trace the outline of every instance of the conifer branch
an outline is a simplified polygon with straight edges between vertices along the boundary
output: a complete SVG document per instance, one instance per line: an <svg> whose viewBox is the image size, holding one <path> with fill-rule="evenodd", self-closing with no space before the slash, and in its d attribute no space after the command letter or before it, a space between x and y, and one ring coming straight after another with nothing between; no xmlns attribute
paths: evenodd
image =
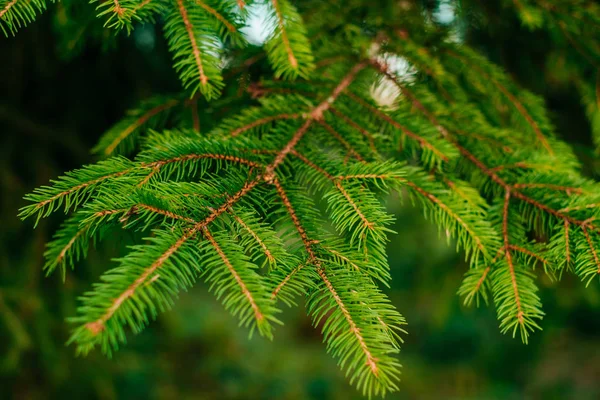
<svg viewBox="0 0 600 400"><path fill-rule="evenodd" d="M140 116L129 125L126 127L104 147L103 151L105 155L112 155L118 146L133 133L150 120L154 116L179 104L179 101L171 99L165 103L157 106L149 110ZM97 151L101 145L99 144L96 149Z"/></svg>
<svg viewBox="0 0 600 400"><path fill-rule="evenodd" d="M273 116L262 118L245 125L232 131L231 131L230 135L233 137L240 135L242 133L255 128L262 125L278 120L293 119L298 119L303 117L299 114L281 114Z"/></svg>
<svg viewBox="0 0 600 400"><path fill-rule="evenodd" d="M377 363L378 360L372 355L362 335L360 330L357 326L352 317L333 286L327 276L324 269L319 266L317 268L317 272L324 282L345 318L350 328L350 332L355 336L366 359L366 363L374 376L378 378L379 370Z"/></svg>
<svg viewBox="0 0 600 400"><path fill-rule="evenodd" d="M164 166L169 164L178 163L189 161L205 159L209 159L229 161L240 164L245 165L256 168L260 168L264 167L260 163L236 156L232 155L224 154L212 154L189 154L164 160L146 163L141 163L142 167L147 168L155 168L159 169Z"/></svg>
<svg viewBox="0 0 600 400"><path fill-rule="evenodd" d="M247 299L254 312L256 320L260 322L264 319L264 316L251 293L248 289L246 285L225 254L210 232L205 225L202 229L202 233L214 248L239 286L243 294Z"/></svg>
<svg viewBox="0 0 600 400"><path fill-rule="evenodd" d="M386 249L392 216L382 204L386 194L406 190L408 197L464 255L469 267L458 292L467 304L493 298L502 332L518 332L525 343L543 316L533 269L539 263L550 277L572 269L587 285L600 274L597 183L583 176L575 154L552 133L553 129L540 98L518 88L506 74L463 44L455 46L447 35L424 19L398 27L383 15L366 19L358 35L355 26L321 17L322 9L303 4L297 9L290 0L266 0L266 51L238 49L246 43L241 32L247 17L244 1L181 0L113 0L98 2L96 13L107 18L104 26L132 29L135 21L164 20L164 31L177 73L189 98L157 96L145 101L103 135L95 150L105 155L137 153L132 160L117 156L72 172L27 196L30 204L21 210L21 217L45 217L55 210L75 211L59 229L45 254L47 272L70 265L87 255L88 248L114 228L150 233L144 242L133 246L81 300L71 340L83 354L98 346L108 355L126 340L128 330L137 333L173 303L175 296L201 278L241 324L271 339L277 300L291 306L303 294L314 326L321 326L325 344L352 382L367 395L383 395L398 388L399 363L396 359L404 320L377 286L392 279ZM44 0L6 0L0 8L0 27L13 33L46 7ZM593 85L575 76L588 116L593 119L598 107ZM220 96L226 80L229 85L222 100L199 106L200 94L208 101ZM570 36L579 32L556 16L556 24ZM407 78L395 68L396 59L407 66ZM523 19L529 5L520 2L515 7ZM309 42L299 9L314 36ZM377 29L375 44L370 37L371 27ZM412 35L413 26L428 28ZM253 105L236 112L244 102Z"/></svg>
<svg viewBox="0 0 600 400"><path fill-rule="evenodd" d="M182 247L187 241L195 236L222 214L261 182L258 178L248 182L236 193L230 197L219 207L213 210L204 220L197 223L191 228L187 229L184 234L147 268L143 272L128 288L113 300L111 306L96 320L85 325L86 329L95 337L104 330L106 322L113 316L125 301L132 297L140 286L145 283L149 276L162 267L168 259Z"/></svg>
<svg viewBox="0 0 600 400"><path fill-rule="evenodd" d="M533 183L527 182L529 183L515 183L512 187L517 189L522 188L545 188L558 191L562 191L566 192L566 194L570 195L574 193L579 194L584 194L584 189L577 187L571 187L552 184L544 183Z"/></svg>
<svg viewBox="0 0 600 400"><path fill-rule="evenodd" d="M569 229L570 225L569 221L565 220L564 219L565 239L565 254L567 265L569 265L571 261L571 255L569 241Z"/></svg>
<svg viewBox="0 0 600 400"><path fill-rule="evenodd" d="M16 4L18 0L12 0L8 2L2 10L0 10L0 18L2 18L5 14L9 12L12 7Z"/></svg>
<svg viewBox="0 0 600 400"><path fill-rule="evenodd" d="M194 0L196 4L203 8L205 10L210 14L212 15L219 21L232 33L238 32L237 31L236 27L227 20L223 15L213 8L211 7L203 1L201 0Z"/></svg>
<svg viewBox="0 0 600 400"><path fill-rule="evenodd" d="M532 251L517 245L510 244L508 247L508 250L516 251L524 254L539 261L540 262L545 266L548 264L548 260L536 253L532 252Z"/></svg>
<svg viewBox="0 0 600 400"><path fill-rule="evenodd" d="M303 264L300 264L291 271L280 281L272 292L271 297L274 301L277 297L279 293L284 287L304 266Z"/></svg>
<svg viewBox="0 0 600 400"><path fill-rule="evenodd" d="M159 258L142 273L129 287L116 298L114 299L112 304L100 318L95 321L86 324L85 327L92 335L96 336L104 330L106 322L110 319L121 306L126 301L133 296L139 287L146 282L147 278L160 268L183 244L197 233L197 229L190 229Z"/></svg>
<svg viewBox="0 0 600 400"><path fill-rule="evenodd" d="M302 225L291 203L279 181L276 178L273 182L281 199L289 213L309 256L309 260L316 268L318 274L321 278L348 324L350 329L351 334L355 337L366 359L366 363L374 376L378 378L379 370L377 363L378 360L373 356L354 320L329 279L321 262L316 256L312 248L313 244ZM273 292L272 297L275 298L284 285L300 270L301 265L291 272L276 288Z"/></svg>
<svg viewBox="0 0 600 400"><path fill-rule="evenodd" d="M130 213L135 213L138 208L142 208L157 214L163 215L174 220L178 220L186 222L192 224L197 224L197 221L191 218L180 215L168 210L163 210L151 205L140 203L135 205L130 209Z"/></svg>
<svg viewBox="0 0 600 400"><path fill-rule="evenodd" d="M242 218L241 218L232 211L234 210L230 210L230 212L236 221L250 234L263 250L265 256L270 263L273 263L275 260L271 252L266 245L262 239L244 222Z"/></svg>
<svg viewBox="0 0 600 400"><path fill-rule="evenodd" d="M405 135L419 143L422 148L430 150L439 157L442 161L448 161L448 157L440 150L427 140L411 131L378 109L367 103L353 93L347 93L347 96L362 106L366 108L371 112L392 126L398 129Z"/></svg>
<svg viewBox="0 0 600 400"><path fill-rule="evenodd" d="M277 0L271 0L273 6L277 17L277 21L280 32L287 56L290 64L294 69L298 69L298 62L291 47L287 32L285 26L284 20L281 12L280 5Z"/></svg>
<svg viewBox="0 0 600 400"><path fill-rule="evenodd" d="M554 152L544 134L542 133L538 124L519 100L503 85L487 73L478 65L470 62L464 57L451 50L447 50L446 53L452 57L457 59L464 63L466 63L474 70L478 73L485 79L493 84L506 98L513 107L523 116L534 132L538 141L539 141L549 154L553 155Z"/></svg>
<svg viewBox="0 0 600 400"><path fill-rule="evenodd" d="M305 156L294 150L292 154L299 158L303 162L311 168L312 168L330 180L333 184L347 201L351 206L362 221L365 227L370 230L374 230L374 224L368 220L360 209L355 201L353 200L348 192L335 177L330 174L322 168L318 166L305 157Z"/></svg>
<svg viewBox="0 0 600 400"><path fill-rule="evenodd" d="M460 216L455 213L445 204L438 198L432 194L426 191L414 183L410 181L404 181L404 183L415 190L429 200L446 212L454 219L468 232L475 242L478 249L485 255L487 254L487 250L484 246L481 239L479 237L473 230L470 225L465 222Z"/></svg>
<svg viewBox="0 0 600 400"><path fill-rule="evenodd" d="M28 25L30 23L36 18L37 14L42 13L46 7L46 0L7 0L0 7L0 30L2 30L7 37L9 33L15 35L17 30Z"/></svg>
<svg viewBox="0 0 600 400"><path fill-rule="evenodd" d="M206 85L208 82L208 78L205 74L203 65L202 60L201 53L196 42L196 38L193 27L189 19L188 15L188 11L184 5L183 0L176 0L179 12L188 35L192 50L200 81L202 85Z"/></svg>
<svg viewBox="0 0 600 400"><path fill-rule="evenodd" d="M375 142L371 133L370 133L355 122L350 118L336 109L332 107L330 110L334 115L341 119L345 122L350 126L359 132L368 140L371 150L374 154L378 154L378 151L376 147Z"/></svg>
<svg viewBox="0 0 600 400"><path fill-rule="evenodd" d="M591 239L586 225L585 224L581 227L593 256L595 263L597 266L597 273L600 274L600 260L598 256L597 252L593 244Z"/></svg>
<svg viewBox="0 0 600 400"><path fill-rule="evenodd" d="M349 153L353 157L360 162L364 162L364 160L361 156L352 146L348 141L344 139L342 135L338 133L335 129L324 121L319 119L319 124L325 128L325 130L329 132ZM372 143L372 138L368 140ZM374 143L371 148L373 151Z"/></svg>
<svg viewBox="0 0 600 400"><path fill-rule="evenodd" d="M275 76L289 78L293 79L297 77L307 77L314 67L309 41L306 35L306 30L296 9L288 0L268 0L269 8L269 22L272 33L265 46L268 58L275 69Z"/></svg>
<svg viewBox="0 0 600 400"><path fill-rule="evenodd" d="M510 273L512 285L517 311L516 317L520 325L523 326L524 322L524 314L522 309L518 286L516 278L512 256L510 252L510 248L508 228L508 211L511 195L511 191L506 189L503 210L503 221L502 225L505 253Z"/></svg>

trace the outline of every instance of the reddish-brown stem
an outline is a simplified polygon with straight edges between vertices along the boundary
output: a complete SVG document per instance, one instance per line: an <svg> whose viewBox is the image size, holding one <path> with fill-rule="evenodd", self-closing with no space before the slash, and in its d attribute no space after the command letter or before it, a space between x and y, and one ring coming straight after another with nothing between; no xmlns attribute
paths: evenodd
<svg viewBox="0 0 600 400"><path fill-rule="evenodd" d="M378 376L377 360L372 355L359 329L352 318L346 307L328 278L323 267L313 251L312 246L313 242L309 238L284 190L276 178L273 182L281 199L285 206L299 234L309 256L309 261L317 267L317 272L327 287L343 315L350 327L350 330L357 340L362 350L365 355L367 364L375 376ZM300 266L294 270L280 283L272 294L272 298L275 298L278 293L293 274L297 273L301 267Z"/></svg>
<svg viewBox="0 0 600 400"><path fill-rule="evenodd" d="M9 2L8 2L5 7L1 10L0 11L0 18L1 18L16 4L18 0L13 0Z"/></svg>
<svg viewBox="0 0 600 400"><path fill-rule="evenodd" d="M281 12L279 4L277 0L271 0L276 14L281 35L281 38L285 48L288 55L288 59L292 68L297 69L298 67L298 62L295 56L291 47L284 20Z"/></svg>
<svg viewBox="0 0 600 400"><path fill-rule="evenodd" d="M326 170L319 166L314 163L305 156L297 151L295 150L294 150L290 153L296 157L308 166L321 174L331 181L335 181L335 177L328 173Z"/></svg>
<svg viewBox="0 0 600 400"><path fill-rule="evenodd" d="M61 250L55 261L58 264L65 256L67 252L73 245L78 238L90 228L91 222L90 224L86 224L83 228L79 229L76 233L70 240ZM116 209L114 210L106 210L94 213L94 216L101 217L108 215L114 214L127 211L127 209Z"/></svg>
<svg viewBox="0 0 600 400"><path fill-rule="evenodd" d="M444 203L434 195L426 191L412 182L408 181L404 181L407 185L411 187L426 198L438 206L449 214L468 232L475 241L478 248L485 254L486 252L485 248L482 243L479 237L474 233L470 227L460 216L455 213Z"/></svg>
<svg viewBox="0 0 600 400"><path fill-rule="evenodd" d="M473 291L473 293L475 293L479 291L488 274L491 269L489 266L485 268L482 275L478 281Z"/></svg>
<svg viewBox="0 0 600 400"><path fill-rule="evenodd" d="M243 229L247 231L263 250L264 253L269 262L273 262L275 260L270 251L267 247L263 240L244 222L242 218L241 218L232 211L234 210L230 210L230 212L233 217L240 225Z"/></svg>
<svg viewBox="0 0 600 400"><path fill-rule="evenodd" d="M347 191L335 177L331 175L326 171L322 168L315 164L303 155L297 152L298 151L293 151L293 155L294 155L310 167L314 169L321 174L331 181L338 190L344 197L352 207L367 228L371 230L374 229L374 224L367 219L359 208L355 201L351 197Z"/></svg>
<svg viewBox="0 0 600 400"><path fill-rule="evenodd" d="M592 203L580 206L566 207L559 210L559 212L570 212L584 209L599 208L600 208L600 203Z"/></svg>
<svg viewBox="0 0 600 400"><path fill-rule="evenodd" d="M211 159L229 161L234 162L245 165L255 168L261 168L264 166L259 163L239 157L230 155L222 154L212 154L189 154L169 159L163 160L147 163L142 164L142 167L155 168L160 168L165 165L171 163L180 162L203 159Z"/></svg>
<svg viewBox="0 0 600 400"><path fill-rule="evenodd" d="M198 99L196 98L194 99L193 99L188 102L188 106L190 110L192 119L192 126L194 131L198 133L200 133L200 120L198 110Z"/></svg>
<svg viewBox="0 0 600 400"><path fill-rule="evenodd" d="M280 152L276 156L272 163L265 169L265 179L270 182L274 177L274 170L282 163L285 158L294 148L311 126L314 121L322 120L324 112L328 111L331 106L339 96L352 82L358 72L365 68L365 64L359 63L353 67L334 89L329 97L318 105L308 114L306 122L296 131L290 140Z"/></svg>
<svg viewBox="0 0 600 400"><path fill-rule="evenodd" d="M390 175L378 174L356 174L354 175L345 175L335 176L334 179L339 180L363 179L390 179Z"/></svg>
<svg viewBox="0 0 600 400"><path fill-rule="evenodd" d="M446 53L452 57L467 63L484 78L494 84L509 101L525 119L532 128L538 140L547 151L549 154L553 155L554 153L547 140L541 131L536 121L532 117L520 101L504 86L499 82L493 78L480 67L477 64L469 62L459 55L451 51L446 51Z"/></svg>
<svg viewBox="0 0 600 400"><path fill-rule="evenodd" d="M297 230L304 245L305 249L309 255L311 263L318 259L317 258L312 248L312 243L309 238L303 226L302 226L294 208L293 207L283 187L277 178L274 178L272 183L275 187L278 194L283 204L287 210L293 223Z"/></svg>
<svg viewBox="0 0 600 400"><path fill-rule="evenodd" d="M225 17L216 10L208 5L203 1L199 0L195 0L196 3L210 14L212 15L224 25L230 32L235 33L237 30Z"/></svg>
<svg viewBox="0 0 600 400"><path fill-rule="evenodd" d="M515 245L510 244L512 245L509 245L509 250L511 250L516 251L529 256L536 259L542 263L544 265L548 263L548 261L539 255L525 248Z"/></svg>
<svg viewBox="0 0 600 400"><path fill-rule="evenodd" d="M190 229L182 236L164 253L148 268L123 292L116 298L113 301L111 305L108 309L101 317L94 321L85 325L92 335L97 335L104 330L106 321L108 321L127 299L134 295L135 291L147 280L147 278L163 265L186 241L195 235L197 231L193 229Z"/></svg>
<svg viewBox="0 0 600 400"><path fill-rule="evenodd" d="M264 315L262 313L250 291L248 289L245 283L235 269L232 264L223 251L206 226L201 229L203 234L218 254L221 259L235 280L243 294L247 299L255 315L256 320L260 322L264 319Z"/></svg>
<svg viewBox="0 0 600 400"><path fill-rule="evenodd" d="M597 273L600 274L600 260L599 260L597 252L594 246L588 231L586 225L583 225L582 228L588 244L592 253L595 263L597 267Z"/></svg>
<svg viewBox="0 0 600 400"><path fill-rule="evenodd" d="M278 120L287 119L295 119L302 118L302 114L281 114L269 117L265 117L252 122L246 125L241 127L234 130L229 134L232 136L237 136L242 133L254 128L258 126L264 125L270 122Z"/></svg>
<svg viewBox="0 0 600 400"><path fill-rule="evenodd" d="M175 220L179 220L193 224L197 224L198 222L191 218L179 215L170 211L161 209L157 207L141 203L133 206L130 212L135 214L136 209L140 208L145 209L154 213L157 214L163 215L167 217Z"/></svg>
<svg viewBox="0 0 600 400"><path fill-rule="evenodd" d="M141 9L154 0L144 0L135 7L134 10L137 11L140 9Z"/></svg>
<svg viewBox="0 0 600 400"><path fill-rule="evenodd" d="M271 299L274 300L283 288L295 274L301 270L304 266L302 263L295 268L287 275L285 277L277 286L273 291L271 295Z"/></svg>
<svg viewBox="0 0 600 400"><path fill-rule="evenodd" d="M564 220L565 234L565 239L566 255L566 259L567 265L569 265L571 260L570 250L569 239L569 222L566 220Z"/></svg>
<svg viewBox="0 0 600 400"><path fill-rule="evenodd" d="M196 37L194 32L193 27L189 19L188 12L182 0L177 0L178 8L183 22L189 38L192 49L192 53L198 70L200 81L205 86L208 82L208 78L205 74L202 62L200 49L197 44Z"/></svg>
<svg viewBox="0 0 600 400"><path fill-rule="evenodd" d="M465 148L456 142L452 141L453 145L458 149L460 153L468 159L480 169L483 173L487 175L496 183L506 189L510 186L503 180L493 171L490 169L471 153Z"/></svg>
<svg viewBox="0 0 600 400"><path fill-rule="evenodd" d="M511 246L509 241L508 224L508 214L511 195L510 189L507 189L505 193L503 212L503 221L502 225L505 253L505 254L509 268L513 290L515 297L515 301L517 309L517 318L521 326L524 322L524 315L521 304L518 286L516 279L516 275L510 251Z"/></svg>
<svg viewBox="0 0 600 400"><path fill-rule="evenodd" d="M513 169L518 168L527 169L546 168L549 166L545 164L535 164L524 162L515 162L517 163L495 166L497 167L490 168L490 171L496 172L508 169Z"/></svg>
<svg viewBox="0 0 600 400"><path fill-rule="evenodd" d="M118 172L106 175L73 187L57 194L48 199L38 203L36 206L36 209L40 209L49 203L61 197L63 197L84 188L101 182L107 179L121 176L130 172L135 168L130 168L123 171Z"/></svg>
<svg viewBox="0 0 600 400"><path fill-rule="evenodd" d="M361 270L359 266L350 259L342 254L336 251L325 246L321 246L323 249L342 260L351 265L356 271L360 271Z"/></svg>
<svg viewBox="0 0 600 400"><path fill-rule="evenodd" d="M587 225L587 222L575 219L566 215L547 206L517 191L513 191L513 196L522 200L556 217L578 226L582 226ZM590 225L595 231L600 231L600 228Z"/></svg>
<svg viewBox="0 0 600 400"><path fill-rule="evenodd" d="M371 353L360 331L342 300L328 278L323 268L317 268L317 272L322 279L335 301L350 327L350 330L357 340L366 358L366 362L374 376L378 376L378 372L377 360Z"/></svg>
<svg viewBox="0 0 600 400"><path fill-rule="evenodd" d="M176 100L170 100L164 104L162 104L151 109L142 115L126 128L105 148L104 153L108 155L112 154L119 144L135 131L137 129L147 122L149 119L155 116L161 112L171 108L178 104L180 102Z"/></svg>
<svg viewBox="0 0 600 400"><path fill-rule="evenodd" d="M357 151L355 151L353 147L331 126L324 121L320 119L319 124L321 125L343 146L347 149L348 153L352 156L357 160L364 163L364 160Z"/></svg>
<svg viewBox="0 0 600 400"><path fill-rule="evenodd" d="M359 132L368 140L371 150L374 154L378 154L374 139L371 133L369 132L354 121L352 119L336 109L336 108L331 107L330 110L333 114L340 118L353 128Z"/></svg>
<svg viewBox="0 0 600 400"><path fill-rule="evenodd" d="M393 126L401 131L407 136L412 139L418 142L421 147L428 149L445 161L448 161L448 157L433 145L424 138L419 136L402 125L383 112L363 100L359 97L350 92L346 94L346 95L356 102L362 106L366 108L389 124Z"/></svg>
<svg viewBox="0 0 600 400"><path fill-rule="evenodd" d="M490 145L500 148L507 153L511 153L515 151L510 147L498 140L493 139L483 135L471 132L466 132L462 130L458 129L453 129L452 133L465 137L467 137L486 142L490 143Z"/></svg>
<svg viewBox="0 0 600 400"><path fill-rule="evenodd" d="M160 166L153 166L149 174L141 180L137 186L140 187L144 186L147 182L148 183L153 176L160 171Z"/></svg>
<svg viewBox="0 0 600 400"><path fill-rule="evenodd" d="M124 13L124 10L120 4L119 0L113 0L114 4L114 11L119 17L123 17Z"/></svg>
<svg viewBox="0 0 600 400"><path fill-rule="evenodd" d="M563 191L570 195L573 193L581 194L584 193L584 190L580 188L564 186L551 184L539 183L516 183L511 186L516 189L523 188L545 188L558 191Z"/></svg>

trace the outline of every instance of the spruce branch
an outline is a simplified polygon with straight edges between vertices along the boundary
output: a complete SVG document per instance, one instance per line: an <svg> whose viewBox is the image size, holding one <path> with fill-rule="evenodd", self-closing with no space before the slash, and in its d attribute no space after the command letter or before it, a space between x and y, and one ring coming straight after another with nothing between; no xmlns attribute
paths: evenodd
<svg viewBox="0 0 600 400"><path fill-rule="evenodd" d="M221 52L214 28L210 21L213 16L189 0L175 0L174 7L168 15L164 28L166 37L175 62L174 66L179 75L185 89L189 89L191 97L199 90L208 100L218 97L223 85L220 62L218 56Z"/></svg>
<svg viewBox="0 0 600 400"><path fill-rule="evenodd" d="M554 154L554 152L536 120L531 115L525 106L521 102L507 87L508 83L502 83L502 75L480 57L471 52L465 52L459 53L453 50L447 50L446 54L464 64L481 75L484 80L493 84L496 88L505 98L512 107L522 116L533 132L540 143L546 150L549 154ZM488 67L487 72L482 66Z"/></svg>
<svg viewBox="0 0 600 400"><path fill-rule="evenodd" d="M0 2L0 28L7 37L10 34L14 36L18 30L33 22L38 15L45 11L46 7L46 0L5 0Z"/></svg>
<svg viewBox="0 0 600 400"><path fill-rule="evenodd" d="M265 46L269 60L274 67L276 77L292 78L301 77L306 78L314 67L309 41L306 36L306 31L301 21L301 18L296 9L288 0L269 0L268 2L270 17L269 15L271 35Z"/></svg>
<svg viewBox="0 0 600 400"><path fill-rule="evenodd" d="M173 99L165 100L162 96L148 100L141 104L140 108L127 112L128 116L103 134L98 143L93 150L96 153L101 153L105 156L110 156L116 154L128 154L135 148L136 138L141 132L144 127L154 129L159 129L163 127L166 119L165 112L169 111L180 103L179 100Z"/></svg>
<svg viewBox="0 0 600 400"><path fill-rule="evenodd" d="M85 257L89 248L114 228L148 236L146 242L132 246L81 300L71 340L83 354L98 346L109 355L126 341L129 330L136 334L200 278L249 332L272 338L281 302L290 306L304 296L313 324L321 329L326 346L354 385L370 397L398 390L400 365L396 358L406 323L377 285L391 280L386 250L392 217L383 201L409 198L465 256L469 268L458 291L466 304L494 301L502 332L518 334L525 343L544 315L535 280L538 265L552 278L572 270L588 285L600 275L600 201L597 182L582 177L581 168L571 149L555 137L542 100L520 88L501 70L467 47L452 44L450 38L422 21L401 28L369 12L359 27L322 19L322 15L305 13L306 28L298 10L289 0L265 0L268 36L264 53L245 49L241 31L247 15L245 2L202 0L110 0L97 5L106 25L129 31L138 23L164 18L164 32L186 94L170 96L154 96L139 105L103 135L94 151L111 158L69 173L26 197L30 204L21 209L21 216L41 218L59 209L72 213L48 246L45 270L65 269ZM595 88L583 81L580 86L589 115L597 115ZM253 82L266 54L276 79ZM0 15L3 27L21 2L5 2ZM220 96L226 81L231 83L222 100L211 102L206 115L200 104ZM355 4L339 9L341 17L355 9ZM406 73L399 72L394 63L406 63ZM526 6L515 5L518 13L529 12ZM578 32L566 22L569 36ZM237 112L241 102L252 104ZM130 160L115 154L134 155Z"/></svg>

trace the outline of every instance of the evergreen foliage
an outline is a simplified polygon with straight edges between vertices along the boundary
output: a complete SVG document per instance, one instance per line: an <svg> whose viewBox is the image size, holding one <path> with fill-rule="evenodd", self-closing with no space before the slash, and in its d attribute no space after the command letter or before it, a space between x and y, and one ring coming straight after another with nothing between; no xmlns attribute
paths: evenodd
<svg viewBox="0 0 600 400"><path fill-rule="evenodd" d="M544 314L536 283L539 273L559 280L565 271L574 273L588 286L600 275L599 184L583 177L579 163L569 146L556 137L543 100L519 87L499 68L472 49L459 43L453 33L430 21L419 2L388 2L373 8L361 1L334 2L273 0L262 2L191 0L116 0L96 3L96 11L105 27L130 33L142 21L162 24L183 89L181 95L151 97L104 134L94 151L106 159L71 172L28 195L20 216L38 220L58 210L71 214L48 246L46 272L71 268L110 229L142 231L147 239L131 248L81 300L70 341L83 354L97 347L109 355L173 303L178 294L201 279L248 331L273 338L282 304L293 305L304 296L315 327L322 331L326 346L353 384L366 395L384 395L399 388L400 365L397 356L406 322L380 289L391 279L385 251L393 217L382 203L393 192L418 207L463 252L470 266L458 291L466 303L494 302L501 330L527 342L531 334L542 327ZM575 28L582 17L594 24L600 20L600 9L590 1L566 0L555 4L534 1L510 3L529 29L558 29L597 58L598 31ZM241 33L253 5L262 7L268 37L263 48L273 72L248 86L246 70L261 59ZM44 1L13 0L0 2L0 27L11 35L47 7ZM226 89L239 84L243 104L251 104L201 130L198 103L227 108L228 104L213 101L222 94L240 101ZM597 128L596 82L578 82L591 119Z"/></svg>

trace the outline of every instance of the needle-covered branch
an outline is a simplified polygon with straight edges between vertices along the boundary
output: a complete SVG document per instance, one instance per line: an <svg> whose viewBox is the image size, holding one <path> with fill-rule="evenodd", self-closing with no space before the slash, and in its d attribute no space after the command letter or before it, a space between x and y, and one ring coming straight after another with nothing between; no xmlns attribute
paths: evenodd
<svg viewBox="0 0 600 400"><path fill-rule="evenodd" d="M586 177L573 150L556 136L542 99L520 88L503 70L408 9L397 21L355 2L196 0L109 0L95 4L105 26L130 31L140 23L164 22L163 28L184 93L154 96L137 106L103 135L94 151L107 159L71 172L28 195L20 216L41 219L60 209L70 215L47 247L45 271L66 270L85 258L89 248L109 232L130 231L135 242L81 299L71 340L83 354L98 346L108 355L173 304L178 294L201 280L250 333L256 331L268 338L276 337L280 301L290 306L304 299L315 326L322 331L325 345L352 383L367 396L382 395L399 389L400 364L397 358L405 321L378 286L388 286L393 275L386 250L398 202L413 202L463 256L468 267L458 292L466 304L494 303L501 330L527 342L533 331L542 329L544 316L536 282L538 273L554 279L572 271L590 287L600 276L600 184ZM7 34L28 23L47 5L43 1L0 0L0 26ZM560 6L539 5L541 15L550 16L568 36L586 43L577 51L589 57L594 49L576 30L573 20L599 21L597 8L582 8L571 19L559 18ZM265 15L264 46L244 46L249 31L243 28L259 9ZM576 82L591 121L598 115L597 82ZM361 15L360 24L348 23L347 16ZM515 6L521 16L531 11Z"/></svg>

